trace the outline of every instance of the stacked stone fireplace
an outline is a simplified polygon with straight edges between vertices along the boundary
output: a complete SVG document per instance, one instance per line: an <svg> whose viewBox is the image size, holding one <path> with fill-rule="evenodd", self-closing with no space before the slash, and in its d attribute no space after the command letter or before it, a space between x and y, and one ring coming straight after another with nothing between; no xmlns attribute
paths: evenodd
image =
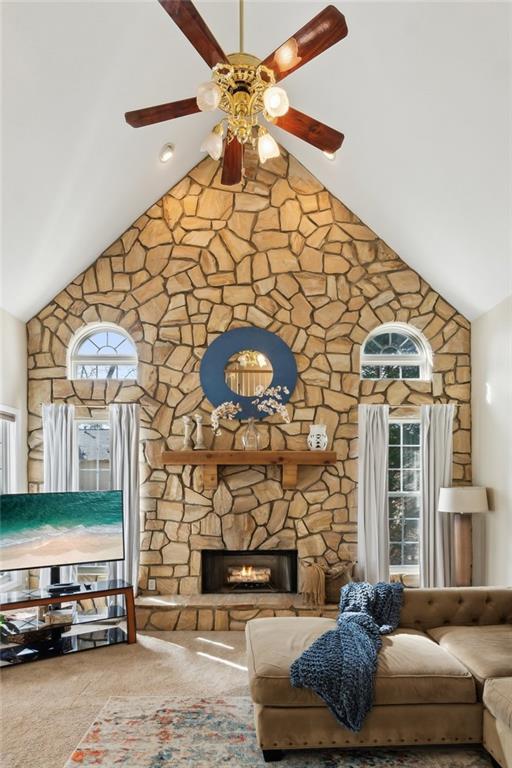
<svg viewBox="0 0 512 768"><path fill-rule="evenodd" d="M469 323L364 223L284 150L262 167L247 153L247 178L236 189L221 186L219 164L206 158L149 209L28 323L29 489L43 490L42 403L74 403L77 416L105 418L109 403L139 403L141 432L141 545L138 626L159 629L236 629L252 616L314 610L300 605L293 592L221 595L201 593L203 551L297 551L297 562L314 561L326 568L356 559L357 542L358 408L359 403L388 403L416 416L421 403L458 402L453 438L455 483L471 483L470 426L470 337ZM212 407L205 397L199 381L199 365L207 347L224 331L248 325L264 328L280 336L291 348L298 366L298 383L288 405L290 424L273 416L258 425L262 449L303 451L311 424L324 423L338 463L327 467L301 467L296 489L283 490L279 467L222 467L217 491L204 489L201 468L163 465L162 452L182 448L183 415L202 414L208 449L242 449L240 424L223 421L221 435L213 436L208 426ZM434 353L434 373L431 381L360 380L360 349L369 332L381 324L394 321L410 324L423 333ZM73 334L87 323L116 323L132 335L139 358L137 381L69 380L66 357Z"/></svg>

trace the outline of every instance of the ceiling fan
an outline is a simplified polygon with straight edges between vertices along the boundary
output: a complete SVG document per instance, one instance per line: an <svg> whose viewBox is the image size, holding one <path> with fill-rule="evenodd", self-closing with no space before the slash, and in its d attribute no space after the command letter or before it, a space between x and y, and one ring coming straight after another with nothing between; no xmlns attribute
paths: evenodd
<svg viewBox="0 0 512 768"><path fill-rule="evenodd" d="M126 122L134 127L141 127L203 111L212 111L219 108L227 114L213 129L201 146L201 151L206 151L217 161L224 152L221 182L225 185L236 185L242 180L244 147L256 145L261 163L280 154L277 143L259 121L260 117L311 144L329 155L333 155L343 142L343 134L291 107L285 90L276 84L348 35L348 28L343 14L332 5L328 6L262 61L252 55L243 52L243 0L240 0L240 52L226 56L191 0L157 0L213 71L211 80L200 85L196 97L131 111L125 114Z"/></svg>

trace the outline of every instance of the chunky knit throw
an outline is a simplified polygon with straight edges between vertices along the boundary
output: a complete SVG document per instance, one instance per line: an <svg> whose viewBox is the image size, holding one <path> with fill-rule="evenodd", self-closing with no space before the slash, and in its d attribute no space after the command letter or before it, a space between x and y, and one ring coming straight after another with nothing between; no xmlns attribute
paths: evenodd
<svg viewBox="0 0 512 768"><path fill-rule="evenodd" d="M377 666L377 655L382 643L379 635L392 632L399 624L403 588L401 584L379 583L373 585L366 583L350 583L343 587L340 597L340 612L338 616L336 629L330 630L321 636L293 662L290 672L292 686L310 688L321 697L339 722L352 731L359 731L373 703L374 682Z"/></svg>

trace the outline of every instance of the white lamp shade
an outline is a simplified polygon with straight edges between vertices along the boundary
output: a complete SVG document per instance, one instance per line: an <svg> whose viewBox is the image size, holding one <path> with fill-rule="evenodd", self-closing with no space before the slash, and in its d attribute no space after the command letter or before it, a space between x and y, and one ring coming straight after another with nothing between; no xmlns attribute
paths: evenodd
<svg viewBox="0 0 512 768"><path fill-rule="evenodd" d="M442 512L468 514L488 512L487 492L485 487L460 486L460 487L441 488L439 496L438 510Z"/></svg>

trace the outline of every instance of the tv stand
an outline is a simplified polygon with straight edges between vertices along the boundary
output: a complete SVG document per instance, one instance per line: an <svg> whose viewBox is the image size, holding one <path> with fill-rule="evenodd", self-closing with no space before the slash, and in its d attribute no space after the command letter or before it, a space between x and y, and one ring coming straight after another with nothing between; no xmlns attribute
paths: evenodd
<svg viewBox="0 0 512 768"><path fill-rule="evenodd" d="M56 591L48 589L36 589L0 594L0 613L39 606L60 606L59 604L119 595L124 597L124 607L115 604L107 607L100 615L92 615L85 614L73 617L72 621L60 626L55 624L45 624L37 620L25 622L28 626L20 628L20 633L27 634L27 638L23 644L9 643L8 637L2 637L0 648L0 666L10 666L25 662L121 643L136 643L136 631L134 597L132 584L119 580L76 584L76 591ZM124 619L126 620L126 630L120 626L112 625Z"/></svg>

